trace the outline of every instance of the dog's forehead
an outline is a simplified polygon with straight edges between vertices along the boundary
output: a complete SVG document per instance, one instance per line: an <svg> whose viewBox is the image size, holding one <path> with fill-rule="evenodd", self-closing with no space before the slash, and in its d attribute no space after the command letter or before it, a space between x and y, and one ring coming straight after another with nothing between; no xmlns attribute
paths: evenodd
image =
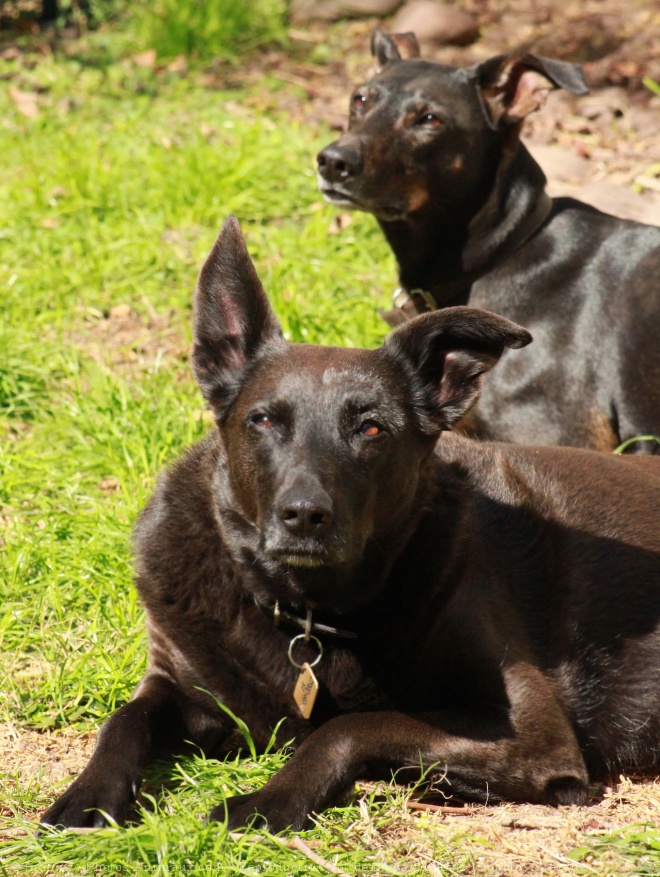
<svg viewBox="0 0 660 877"><path fill-rule="evenodd" d="M261 397L317 406L354 400L365 403L385 401L391 393L392 386L390 370L386 361L375 351L302 344L291 344L285 353L269 359L259 367L259 380L250 384L247 389L250 397L256 394Z"/></svg>
<svg viewBox="0 0 660 877"><path fill-rule="evenodd" d="M389 65L370 81L375 86L384 88L392 98L397 97L404 100L406 97L423 98L428 100L465 99L467 94L474 89L475 82L473 70L463 68L458 68L439 63L422 60L410 60Z"/></svg>

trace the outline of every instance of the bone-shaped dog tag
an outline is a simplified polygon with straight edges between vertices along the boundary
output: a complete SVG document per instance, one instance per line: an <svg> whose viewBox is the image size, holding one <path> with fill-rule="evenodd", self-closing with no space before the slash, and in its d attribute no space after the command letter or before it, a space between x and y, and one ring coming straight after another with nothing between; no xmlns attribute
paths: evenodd
<svg viewBox="0 0 660 877"><path fill-rule="evenodd" d="M308 719L311 715L319 688L319 684L309 663L305 662L302 666L293 694L294 699L299 710L303 718Z"/></svg>

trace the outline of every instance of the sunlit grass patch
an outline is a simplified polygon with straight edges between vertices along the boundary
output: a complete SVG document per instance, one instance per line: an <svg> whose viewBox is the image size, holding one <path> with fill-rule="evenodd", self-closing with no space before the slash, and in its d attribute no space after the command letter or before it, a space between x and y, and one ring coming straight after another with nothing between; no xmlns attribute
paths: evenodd
<svg viewBox="0 0 660 877"><path fill-rule="evenodd" d="M134 3L131 13L131 24L135 27L137 36L145 47L155 49L166 58L182 54L201 57L215 57L234 58L243 52L264 44L284 40L286 33L284 22L286 8L284 0L194 0L157 0L153 4L144 2Z"/></svg>

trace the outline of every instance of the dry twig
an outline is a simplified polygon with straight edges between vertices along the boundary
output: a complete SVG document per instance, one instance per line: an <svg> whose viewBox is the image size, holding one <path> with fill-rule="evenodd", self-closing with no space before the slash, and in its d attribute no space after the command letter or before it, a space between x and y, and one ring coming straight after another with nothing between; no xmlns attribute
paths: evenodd
<svg viewBox="0 0 660 877"><path fill-rule="evenodd" d="M297 835L294 836L287 846L295 848L317 865L323 868L332 874L342 877L351 877L348 873L342 870L313 851L304 840Z"/></svg>
<svg viewBox="0 0 660 877"><path fill-rule="evenodd" d="M470 807L443 805L436 805L415 800L407 800L406 805L409 809L436 812L456 814L469 815L475 812L475 808Z"/></svg>

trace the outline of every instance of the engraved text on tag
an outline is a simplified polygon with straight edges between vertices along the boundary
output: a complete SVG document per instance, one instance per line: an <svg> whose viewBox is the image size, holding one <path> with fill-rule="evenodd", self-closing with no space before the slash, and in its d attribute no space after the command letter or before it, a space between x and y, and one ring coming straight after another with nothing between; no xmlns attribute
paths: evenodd
<svg viewBox="0 0 660 877"><path fill-rule="evenodd" d="M294 699L303 718L308 719L311 715L319 688L319 684L309 663L303 663L293 694Z"/></svg>

